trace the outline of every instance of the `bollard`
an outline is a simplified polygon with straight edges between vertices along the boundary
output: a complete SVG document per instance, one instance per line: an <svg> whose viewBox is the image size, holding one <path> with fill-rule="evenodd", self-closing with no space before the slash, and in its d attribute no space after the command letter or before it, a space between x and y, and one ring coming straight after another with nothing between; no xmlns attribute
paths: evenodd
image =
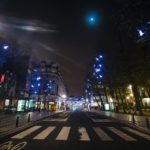
<svg viewBox="0 0 150 150"><path fill-rule="evenodd" d="M148 118L144 119L146 120L146 124L147 128L150 128L149 119Z"/></svg>
<svg viewBox="0 0 150 150"><path fill-rule="evenodd" d="M16 121L16 127L19 127L19 116L17 116Z"/></svg>
<svg viewBox="0 0 150 150"><path fill-rule="evenodd" d="M134 125L135 123L135 118L133 113L132 117L132 121Z"/></svg>
<svg viewBox="0 0 150 150"><path fill-rule="evenodd" d="M31 119L30 114L29 112L28 118L28 122L30 122Z"/></svg>

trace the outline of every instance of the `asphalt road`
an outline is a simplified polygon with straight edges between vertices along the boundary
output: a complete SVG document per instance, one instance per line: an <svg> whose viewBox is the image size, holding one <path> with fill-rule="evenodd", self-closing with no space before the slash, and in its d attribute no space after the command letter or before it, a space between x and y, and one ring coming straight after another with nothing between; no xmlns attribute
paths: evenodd
<svg viewBox="0 0 150 150"><path fill-rule="evenodd" d="M109 149L114 150L121 149L130 150L134 150L140 149L142 150L149 149L150 145L150 135L147 134L125 125L118 122L109 119L92 112L86 112L77 111L73 112L64 112L48 118L28 128L13 134L4 139L0 139L0 150L17 150L21 149L30 150L92 150L94 149L105 150Z"/></svg>

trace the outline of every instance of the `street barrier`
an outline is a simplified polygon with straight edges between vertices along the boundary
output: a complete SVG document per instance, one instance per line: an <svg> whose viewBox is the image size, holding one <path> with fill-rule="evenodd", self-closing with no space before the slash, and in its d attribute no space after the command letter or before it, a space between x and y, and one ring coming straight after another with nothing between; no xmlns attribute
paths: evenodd
<svg viewBox="0 0 150 150"><path fill-rule="evenodd" d="M147 128L150 128L149 119L147 118L145 119L146 121Z"/></svg>
<svg viewBox="0 0 150 150"><path fill-rule="evenodd" d="M16 119L16 127L19 127L19 116L17 116Z"/></svg>
<svg viewBox="0 0 150 150"><path fill-rule="evenodd" d="M28 118L28 122L30 122L31 119L30 114L29 112Z"/></svg>
<svg viewBox="0 0 150 150"><path fill-rule="evenodd" d="M132 114L132 121L135 126L136 121L135 120L134 114Z"/></svg>
<svg viewBox="0 0 150 150"><path fill-rule="evenodd" d="M0 134L2 134L6 132L16 128L21 127L28 124L28 123L33 122L37 120L42 119L42 118L50 116L50 115L54 113L47 111L49 112L37 112L21 113L10 115L6 115L8 116L4 115L6 116L1 118L3 119L0 118Z"/></svg>

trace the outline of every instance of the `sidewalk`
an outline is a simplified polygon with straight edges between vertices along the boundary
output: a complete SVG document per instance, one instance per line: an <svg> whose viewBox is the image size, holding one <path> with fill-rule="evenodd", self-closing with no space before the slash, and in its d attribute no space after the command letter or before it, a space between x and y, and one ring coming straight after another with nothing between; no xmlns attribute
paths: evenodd
<svg viewBox="0 0 150 150"><path fill-rule="evenodd" d="M149 125L150 128L150 122L150 117L142 116L140 116L134 115L134 119L133 120L133 115L129 114L124 114L116 113L109 111L94 111L93 109L93 112L95 112L105 116L113 118L119 120L124 121L128 123L133 124L139 127L142 127L148 129L148 127L148 123Z"/></svg>
<svg viewBox="0 0 150 150"><path fill-rule="evenodd" d="M16 125L16 121L17 117L19 118L18 123L18 127L20 127L26 125L30 123L41 119L47 117L56 113L58 113L61 111L52 112L42 111L40 112L31 112L25 113L9 114L1 114L0 117L0 134L1 134L14 129L17 128Z"/></svg>

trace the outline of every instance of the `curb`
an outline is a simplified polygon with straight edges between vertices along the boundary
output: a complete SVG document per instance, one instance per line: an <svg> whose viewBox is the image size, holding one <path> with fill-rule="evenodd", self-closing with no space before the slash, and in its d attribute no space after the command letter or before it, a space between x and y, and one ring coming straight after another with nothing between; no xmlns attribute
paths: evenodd
<svg viewBox="0 0 150 150"><path fill-rule="evenodd" d="M1 134L0 135L0 139L6 138L12 134L13 134L26 128L33 126L33 125L38 123L47 118L53 116L57 114L61 113L63 112L59 112L52 114L39 119L34 121L32 121L23 126L21 126L17 128L17 127L13 129L8 131Z"/></svg>
<svg viewBox="0 0 150 150"><path fill-rule="evenodd" d="M142 127L136 125L130 122L129 122L122 120L109 116L103 115L105 114L100 114L100 112L93 112L95 113L102 116L106 116L105 117L118 122L126 125L141 131L145 133L146 133L150 134L150 129L149 129Z"/></svg>

